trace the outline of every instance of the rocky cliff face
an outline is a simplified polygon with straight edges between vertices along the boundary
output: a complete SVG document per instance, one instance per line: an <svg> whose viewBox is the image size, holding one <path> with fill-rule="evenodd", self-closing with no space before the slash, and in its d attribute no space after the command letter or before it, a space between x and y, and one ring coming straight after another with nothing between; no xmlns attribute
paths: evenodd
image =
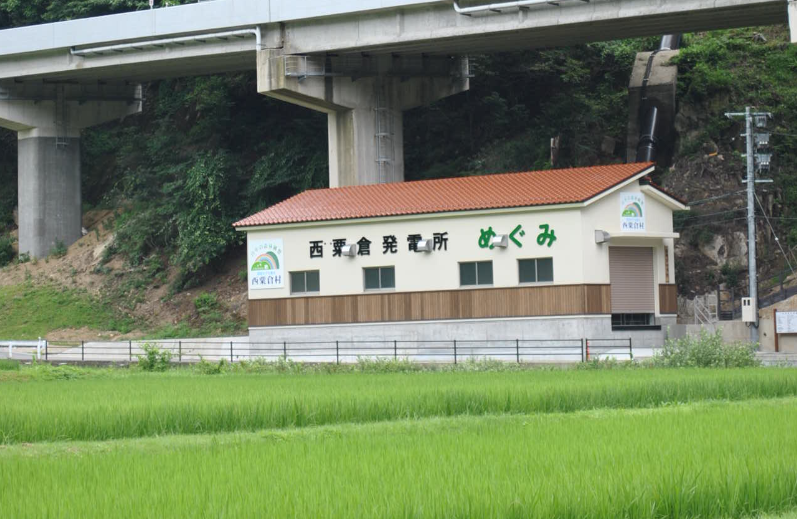
<svg viewBox="0 0 797 519"><path fill-rule="evenodd" d="M790 134L795 125L797 98L797 51L787 43L785 28L771 27L691 36L677 61L679 68L678 108L674 121L675 151L671 166L661 174L660 181L669 189L691 202L692 212L675 215L675 227L682 234L675 251L679 293L687 297L716 292L718 285L747 295L747 258L746 185L742 181L746 173L744 128L741 121L728 120L724 115L727 111L742 111L746 105L756 106L758 110L773 112L774 119L770 124L774 154L771 171L758 177L774 179L773 184L759 184L756 189L761 205L756 207L758 275L761 296L780 288L782 280L791 283L791 277L784 274L789 262L796 264L789 246L797 244L793 227L797 198L791 193L795 189L796 141Z"/></svg>

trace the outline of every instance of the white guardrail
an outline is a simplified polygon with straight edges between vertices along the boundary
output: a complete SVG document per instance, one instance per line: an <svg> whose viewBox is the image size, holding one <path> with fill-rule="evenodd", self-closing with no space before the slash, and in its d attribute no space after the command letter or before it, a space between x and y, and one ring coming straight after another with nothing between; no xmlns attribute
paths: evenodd
<svg viewBox="0 0 797 519"><path fill-rule="evenodd" d="M41 359L42 353L46 347L46 340L39 338L38 340L32 341L14 340L6 341L0 340L0 350L5 350L8 359L13 359L15 354L15 349L21 349L30 350L35 349L36 357L37 359ZM17 351L17 358L21 358L30 359L30 355L32 355L32 351L27 351L23 352Z"/></svg>
<svg viewBox="0 0 797 519"><path fill-rule="evenodd" d="M522 363L574 363L596 359L639 360L653 356L658 346L642 340L616 339L531 340L533 339L420 341L400 340L333 340L318 342L250 342L248 337L218 337L199 339L101 341L49 341L43 338L36 341L0 340L0 357L24 361L35 359L57 363L80 362L133 363L146 353L148 344L170 354L172 362L179 364L199 362L204 359L215 362L223 359L229 362L250 361L256 359L270 361L284 360L319 363L355 363L363 359L404 359L420 362L455 363L469 359L490 359Z"/></svg>

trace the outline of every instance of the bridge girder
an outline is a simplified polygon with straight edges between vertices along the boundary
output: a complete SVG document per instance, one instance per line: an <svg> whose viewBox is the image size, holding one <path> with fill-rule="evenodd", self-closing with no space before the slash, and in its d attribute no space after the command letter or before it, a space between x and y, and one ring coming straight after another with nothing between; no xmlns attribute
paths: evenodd
<svg viewBox="0 0 797 519"><path fill-rule="evenodd" d="M793 39L797 38L797 6L793 0L594 0L590 2L563 2L558 5L537 5L530 8L465 16L456 13L449 2L441 1L367 12L274 23L254 23L249 27L263 33L257 44L252 38L210 39L189 44L154 46L142 45L155 40L128 39L130 49L102 54L73 55L73 51L84 52L92 47L65 48L19 54L0 54L0 79L36 79L43 78L84 80L109 79L143 81L173 77L248 70L256 68L256 50L278 50L285 54L308 55L340 55L364 53L375 56L387 54L445 56L562 46L612 39L782 23L791 20ZM218 27L221 32L242 27ZM186 34L180 33L160 37L168 39ZM104 41L98 47L119 43Z"/></svg>

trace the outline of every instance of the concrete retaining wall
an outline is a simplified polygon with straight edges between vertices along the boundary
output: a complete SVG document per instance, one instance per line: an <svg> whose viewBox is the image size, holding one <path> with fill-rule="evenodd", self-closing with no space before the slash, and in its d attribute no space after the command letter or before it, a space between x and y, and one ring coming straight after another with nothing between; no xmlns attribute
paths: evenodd
<svg viewBox="0 0 797 519"><path fill-rule="evenodd" d="M675 339L683 337L687 335L698 335L704 330L712 334L719 330L721 332L723 339L726 343L745 342L749 342L750 338L750 332L746 323L739 321L726 321L710 325L682 324L670 326L670 337Z"/></svg>
<svg viewBox="0 0 797 519"><path fill-rule="evenodd" d="M278 355L283 341L289 344L289 356L297 360L318 361L334 361L336 356L335 347L339 343L342 362L356 360L356 356L378 356L393 347L393 341L397 341L397 356L417 361L451 361L453 356L453 342L457 340L457 352L460 359L468 357L490 357L511 361L516 360L516 340L520 341L521 358L522 362L576 362L581 360L580 339L589 339L591 355L609 355L621 359L628 359L628 340L631 339L635 358L650 357L665 341L669 325L674 324L674 319L665 318L661 330L627 331L612 331L610 316L563 317L407 322L380 324L354 324L250 328L250 346L252 355ZM298 349L306 350L307 357L303 359ZM538 345L530 341L548 341Z"/></svg>

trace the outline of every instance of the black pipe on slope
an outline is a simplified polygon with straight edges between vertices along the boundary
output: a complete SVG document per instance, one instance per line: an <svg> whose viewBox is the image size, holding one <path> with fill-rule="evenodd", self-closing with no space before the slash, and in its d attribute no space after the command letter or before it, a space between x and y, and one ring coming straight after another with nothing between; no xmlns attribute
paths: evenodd
<svg viewBox="0 0 797 519"><path fill-rule="evenodd" d="M658 107L651 103L647 97L647 87L652 71L654 58L660 51L676 50L680 48L681 34L663 35L658 49L650 54L642 86L642 92L640 104L640 114L645 114L640 119L640 135L637 148L637 162L656 162L659 144L660 122Z"/></svg>

